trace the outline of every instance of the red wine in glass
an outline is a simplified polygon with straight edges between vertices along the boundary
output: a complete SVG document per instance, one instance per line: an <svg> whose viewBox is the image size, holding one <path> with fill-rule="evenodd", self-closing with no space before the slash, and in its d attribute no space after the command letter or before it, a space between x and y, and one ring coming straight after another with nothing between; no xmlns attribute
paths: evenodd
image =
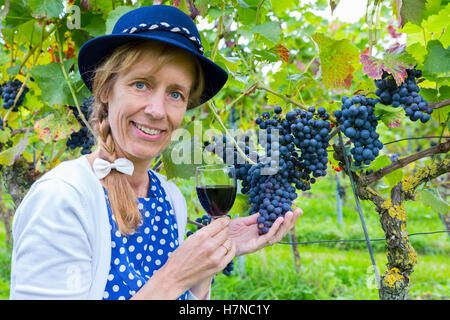
<svg viewBox="0 0 450 320"><path fill-rule="evenodd" d="M208 214L214 218L226 215L232 209L236 196L236 184L235 169L233 165L219 164L221 165L209 165L197 167L195 176L196 192L201 205Z"/></svg>
<svg viewBox="0 0 450 320"><path fill-rule="evenodd" d="M196 187L198 198L202 206L208 214L214 217L225 215L230 211L234 203L236 195L236 188L231 185L210 185L204 186Z"/></svg>

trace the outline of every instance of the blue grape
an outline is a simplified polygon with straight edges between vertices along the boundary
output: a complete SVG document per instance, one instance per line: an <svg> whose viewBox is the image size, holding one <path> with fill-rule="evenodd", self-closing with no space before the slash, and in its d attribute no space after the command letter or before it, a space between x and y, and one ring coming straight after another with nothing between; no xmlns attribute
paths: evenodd
<svg viewBox="0 0 450 320"><path fill-rule="evenodd" d="M10 80L6 83L1 86L1 94L3 101L3 109L10 109L14 104L14 100L15 100L20 89L23 83L20 80L16 79L14 80ZM12 110L13 112L17 112L19 108L22 104L26 94L30 90L26 85L22 91L21 95L17 100L16 104Z"/></svg>
<svg viewBox="0 0 450 320"><path fill-rule="evenodd" d="M412 121L420 120L423 124L429 121L431 117L423 115L427 114L430 115L434 109L428 107L428 102L419 94L420 88L416 82L416 78L422 77L422 71L417 69L407 69L407 77L404 82L397 86L392 76L386 72L383 72L382 80L376 80L375 83L378 88L376 92L377 96L380 98L380 102L386 105L391 105L396 108L401 106L404 110L406 116Z"/></svg>
<svg viewBox="0 0 450 320"><path fill-rule="evenodd" d="M378 119L373 112L375 104L380 100L368 98L362 94L356 95L351 98L344 96L342 99L342 105L341 110L338 110L333 113L336 119L340 124L340 130L350 139L354 146L350 151L353 157L356 166L361 166L363 163L367 165L371 163L379 153L379 150L383 149L383 145L379 139L379 135L376 131L378 123ZM386 90L390 84L377 81L378 90Z"/></svg>

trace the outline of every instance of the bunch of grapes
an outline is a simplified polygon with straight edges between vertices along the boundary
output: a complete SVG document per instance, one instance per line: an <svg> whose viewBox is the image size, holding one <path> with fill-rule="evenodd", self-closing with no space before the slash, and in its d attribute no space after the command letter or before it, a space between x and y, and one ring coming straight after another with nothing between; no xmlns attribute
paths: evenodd
<svg viewBox="0 0 450 320"><path fill-rule="evenodd" d="M211 216L205 214L200 217L197 217L195 221L200 224L204 225L204 226L208 225L211 221ZM222 271L223 274L227 276L230 276L232 271L234 270L234 259L232 259ZM185 234L188 236L192 235L194 232L190 230ZM200 226L197 226L197 230L200 229Z"/></svg>
<svg viewBox="0 0 450 320"><path fill-rule="evenodd" d="M82 126L80 130L76 132L72 132L69 138L66 143L67 148L71 149L75 149L81 146L81 154L88 154L92 151L90 150L95 143L95 138L86 126L82 120L77 109L71 106L71 108L76 118ZM84 115L85 119L89 119L90 114L92 113L92 108L93 98L92 96L84 100L83 104L80 108Z"/></svg>
<svg viewBox="0 0 450 320"><path fill-rule="evenodd" d="M398 87L393 78L388 73L384 72L381 80L376 80L377 89L376 94L380 98L380 102L386 105L392 105L393 108L402 107L411 121L415 121L419 120L423 123L429 122L433 110L425 99L419 94L420 88L416 82L416 78L420 78L422 75L422 71L417 69L409 69L407 72L407 79Z"/></svg>
<svg viewBox="0 0 450 320"><path fill-rule="evenodd" d="M248 202L251 206L250 214L259 213L260 215L257 220L259 234L267 233L275 220L291 210L293 201L298 197L296 190L310 190L311 184L316 182L316 178L327 174L328 155L326 150L329 145L331 126L328 120L329 115L324 108L320 108L316 111L313 106L306 111L298 109L289 112L283 117L281 107L276 106L273 115L266 111L254 121L259 127L258 144L265 148L265 154L255 154L244 145L245 152L255 164L246 163L239 154L233 144L229 145L228 138L216 139L216 149L226 151L218 154L227 163L234 164L236 168L236 178L242 182L242 193L250 195ZM224 144L217 149L217 140ZM246 141L252 140L249 137Z"/></svg>
<svg viewBox="0 0 450 320"><path fill-rule="evenodd" d="M352 154L356 166L361 166L363 163L368 165L378 156L379 152L383 147L383 143L379 139L379 135L376 131L379 119L374 114L374 107L378 99L367 98L364 94L356 95L351 98L344 96L342 99L342 105L341 110L334 111L334 115L336 119L340 124L340 130L350 139L354 146L350 151Z"/></svg>
<svg viewBox="0 0 450 320"><path fill-rule="evenodd" d="M309 181L315 181L315 178L326 175L326 170L328 162L328 154L327 149L329 145L331 126L330 122L328 121L329 115L323 107L319 107L316 112L315 107L309 107L308 112L304 111L300 111L299 116L295 118L294 122L291 126L291 130L294 136L294 145L299 148L301 152L300 160L302 161L301 167L305 178L309 177ZM299 181L296 185L296 188L303 190L304 186L303 181Z"/></svg>
<svg viewBox="0 0 450 320"><path fill-rule="evenodd" d="M3 101L3 109L10 109L14 105L14 101L16 98L19 91L22 86L22 82L17 79L13 80L9 80L7 83L0 87L0 93L2 97ZM18 112L18 107L22 105L24 98L26 94L29 90L29 88L25 86L23 89L21 94L17 100L16 104L12 110L14 112Z"/></svg>

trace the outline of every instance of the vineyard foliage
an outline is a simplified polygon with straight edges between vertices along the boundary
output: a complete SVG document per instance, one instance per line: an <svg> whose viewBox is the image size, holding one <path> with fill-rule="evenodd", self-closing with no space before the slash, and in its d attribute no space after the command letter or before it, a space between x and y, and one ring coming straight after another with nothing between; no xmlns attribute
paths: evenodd
<svg viewBox="0 0 450 320"><path fill-rule="evenodd" d="M228 83L210 103L187 111L182 127L172 143L152 164L169 178L191 179L197 165L207 162L212 153L203 153L199 160L197 151L212 141L211 129L232 140L232 129L246 131L264 128L265 114L281 113L280 118L290 125L296 138L295 145L309 151L308 165L314 180L334 172L343 172L354 177L357 187L355 195L374 204L387 240L388 267L381 278L380 297L384 299L406 299L409 288L409 278L417 261L415 252L406 235L405 201L422 199L433 211L447 213L450 206L439 197L438 186L446 182L434 180L449 173L450 56L450 4L448 0L368 0L365 12L353 22L342 22L336 10L346 1L334 0L301 1L297 0L171 0L167 1L153 0L0 0L0 94L0 170L2 174L2 217L8 229L10 216L33 181L62 161L93 151L94 139L88 120L92 99L78 72L77 57L80 48L87 40L110 32L119 17L134 8L155 4L173 5L184 11L198 23L205 55L228 71ZM246 194L253 186L243 186L244 192L239 193L232 213L246 214L252 212ZM296 180L295 186L279 194L284 197L301 202L301 190L308 191L310 186ZM325 129L322 137L301 141L308 133L299 129L308 126ZM194 188L182 192L195 199ZM348 156L352 156L351 168L344 167ZM330 12L335 14L328 20L322 15ZM282 127L282 121L274 122L270 125ZM317 143L322 150L313 155ZM242 171L251 176L256 169ZM256 187L250 194L260 196ZM9 209L6 220L3 208ZM346 149L339 141L343 136ZM237 149L236 156L244 151Z"/></svg>
<svg viewBox="0 0 450 320"><path fill-rule="evenodd" d="M407 137L439 136L449 132L448 115L450 110L445 101L450 99L450 31L448 27L450 4L444 0L368 1L366 12L354 23L341 22L338 16L331 20L324 19L319 13L336 9L340 1L252 0L238 0L230 1L212 0L142 1L96 0L42 1L28 0L7 1L1 0L1 28L0 85L16 80L21 83L11 105L0 109L0 162L5 168L20 160L25 162L37 173L45 172L64 160L80 156L82 148L69 148L66 143L71 134L89 126L85 117L76 117L73 113L82 114L83 104L91 95L78 74L77 53L84 42L91 38L110 32L117 18L136 7L160 3L176 6L190 15L200 26L205 54L229 72L229 80L225 87L214 99L214 103L187 112L183 126L190 133L194 132L193 120L201 121L203 128L214 128L222 132L224 127L235 127L244 131L254 128L254 121L264 110L272 110L274 106L281 106L286 112L295 108L324 107L330 115L341 108L343 95L363 94L376 99L375 79L381 79L383 72L390 73L399 85L407 76L407 69L416 68L422 70L422 77L418 84L421 94L434 108L430 121L425 124L418 122L412 123L403 112L388 105L377 104L374 112L380 119L380 138L385 142ZM194 159L186 159L182 165L175 165L171 160L172 145L162 155L162 171L170 178L192 178ZM376 161L353 170L377 170L392 163L389 157L393 154L402 157L414 151L410 145L385 146ZM405 168L400 168L386 176L384 181L388 190L415 169L414 165ZM429 148L430 140L417 140L413 148ZM193 136L191 148L198 147L205 138ZM330 167L338 168L338 163L331 151L329 155ZM3 95L1 102L4 107L7 102ZM337 125L336 119L331 116L332 125ZM24 92L23 102L18 97Z"/></svg>

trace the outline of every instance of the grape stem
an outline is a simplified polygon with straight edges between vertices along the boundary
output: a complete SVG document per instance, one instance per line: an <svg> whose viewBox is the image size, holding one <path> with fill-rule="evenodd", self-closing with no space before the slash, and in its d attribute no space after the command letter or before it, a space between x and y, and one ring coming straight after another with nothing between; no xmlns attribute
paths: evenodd
<svg viewBox="0 0 450 320"><path fill-rule="evenodd" d="M63 74L70 91L76 107L80 117L93 136L95 137L96 135L93 129L88 122L80 108L79 103L74 90L70 82L67 72L66 72L63 60L61 49L62 45L58 36L58 30L56 30L55 35L56 35L56 39L58 46L59 63Z"/></svg>
<svg viewBox="0 0 450 320"><path fill-rule="evenodd" d="M25 133L25 132L34 130L34 127L24 127L26 128L21 128L12 130L10 135L11 137L11 138L16 135L18 134Z"/></svg>
<svg viewBox="0 0 450 320"><path fill-rule="evenodd" d="M213 100L211 100L207 102L208 108L213 112L214 116L219 123L222 128L225 132L227 137L229 137L236 149L247 162L253 165L257 164L245 155L245 154L239 146L234 138L230 133L223 123L218 113L214 103Z"/></svg>
<svg viewBox="0 0 450 320"><path fill-rule="evenodd" d="M218 25L218 29L216 38L214 43L213 48L211 52L211 56L210 59L214 61L218 49L218 45L220 40L223 36L223 21L224 23L223 15L223 11L224 9L222 5L222 14L219 19Z"/></svg>
<svg viewBox="0 0 450 320"><path fill-rule="evenodd" d="M441 139L442 138L450 138L450 136L425 136L421 137L412 137L400 139L384 143L384 145L386 145L403 141L412 140L426 139L437 138Z"/></svg>
<svg viewBox="0 0 450 320"><path fill-rule="evenodd" d="M284 95L277 92L258 82L257 87L257 89L261 89L266 91L283 99L285 102L290 103L303 109L307 111L308 111L308 107ZM330 120L336 124L338 123L334 116L331 114L330 113L329 118Z"/></svg>
<svg viewBox="0 0 450 320"><path fill-rule="evenodd" d="M260 89L264 90L283 99L287 102L299 107L307 111L308 111L308 108L304 105L292 99L269 88L263 84L258 82L257 84L257 88Z"/></svg>
<svg viewBox="0 0 450 320"><path fill-rule="evenodd" d="M318 57L318 53L316 53L316 55L310 60L303 73L306 74L312 64L316 59Z"/></svg>
<svg viewBox="0 0 450 320"><path fill-rule="evenodd" d="M204 225L195 221L192 220L188 218L187 221L188 223L193 224L200 228L204 227Z"/></svg>

